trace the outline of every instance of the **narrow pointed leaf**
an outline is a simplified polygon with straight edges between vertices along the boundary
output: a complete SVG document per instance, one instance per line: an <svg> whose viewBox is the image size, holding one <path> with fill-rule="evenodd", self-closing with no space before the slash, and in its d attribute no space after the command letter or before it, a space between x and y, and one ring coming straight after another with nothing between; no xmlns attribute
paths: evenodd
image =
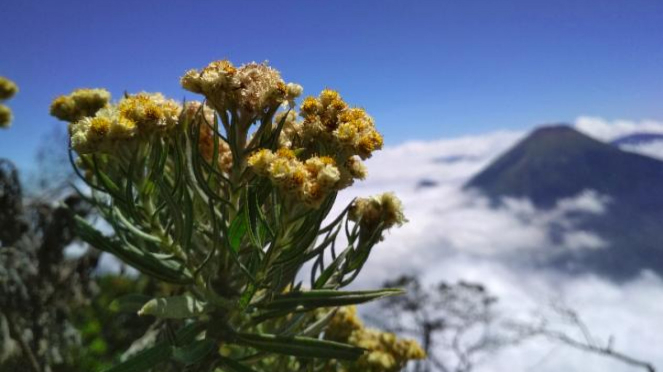
<svg viewBox="0 0 663 372"><path fill-rule="evenodd" d="M347 291L325 290L316 290L292 292L276 296L269 302L262 304L257 306L266 310L271 310L295 308L299 306L306 308L312 308L353 305L367 302L384 297L398 295L404 292L400 289L381 289L383 290L365 291Z"/></svg>
<svg viewBox="0 0 663 372"><path fill-rule="evenodd" d="M169 344L162 342L137 354L128 360L105 371L106 372L141 372L148 371L161 362L168 360L172 354L172 348Z"/></svg>
<svg viewBox="0 0 663 372"><path fill-rule="evenodd" d="M234 252L238 252L243 238L247 232L247 219L243 217L244 213L242 212L236 216L232 222L229 228L229 243L231 248Z"/></svg>
<svg viewBox="0 0 663 372"><path fill-rule="evenodd" d="M173 346L166 341L161 341L153 346L140 352L124 362L105 370L104 372L143 372L151 370L158 364L167 360L172 356L173 350ZM200 323L192 323L180 329L176 334L176 344L184 344L192 342L198 334L202 331L204 324Z"/></svg>
<svg viewBox="0 0 663 372"><path fill-rule="evenodd" d="M114 255L120 259L143 273L164 281L177 284L189 284L192 280L192 274L178 261L170 259L166 260L157 258L154 254L122 243L115 239L103 235L82 218L76 215L76 229L79 237L86 242L96 248Z"/></svg>
<svg viewBox="0 0 663 372"><path fill-rule="evenodd" d="M300 336L286 337L267 334L237 334L235 338L234 342L241 345L249 346L262 351L308 358L317 358L332 359L349 360L353 361L359 358L363 353L364 349L346 344L313 338Z"/></svg>
<svg viewBox="0 0 663 372"><path fill-rule="evenodd" d="M174 319L181 319L194 317L202 314L206 312L206 304L189 295L183 295L181 296L176 296L159 298L155 298L149 301L138 311L138 315L152 315L159 318Z"/></svg>
<svg viewBox="0 0 663 372"><path fill-rule="evenodd" d="M183 347L175 348L173 352L172 358L188 366L196 363L200 361L212 352L215 348L216 343L211 340L208 339L204 340L197 340Z"/></svg>

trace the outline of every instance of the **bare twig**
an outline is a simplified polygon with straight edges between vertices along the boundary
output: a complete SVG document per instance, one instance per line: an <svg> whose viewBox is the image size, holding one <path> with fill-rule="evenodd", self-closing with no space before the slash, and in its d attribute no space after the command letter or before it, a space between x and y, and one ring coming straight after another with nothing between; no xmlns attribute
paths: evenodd
<svg viewBox="0 0 663 372"><path fill-rule="evenodd" d="M612 335L604 345L596 341L596 339L591 333L587 326L576 312L559 304L556 304L551 307L559 315L566 319L569 324L581 331L584 340L580 340L573 338L567 334L562 332L549 329L545 326L546 322L535 331L549 339L580 350L608 357L632 366L645 369L649 372L656 372L654 366L650 363L633 357L622 352L613 350L613 339Z"/></svg>

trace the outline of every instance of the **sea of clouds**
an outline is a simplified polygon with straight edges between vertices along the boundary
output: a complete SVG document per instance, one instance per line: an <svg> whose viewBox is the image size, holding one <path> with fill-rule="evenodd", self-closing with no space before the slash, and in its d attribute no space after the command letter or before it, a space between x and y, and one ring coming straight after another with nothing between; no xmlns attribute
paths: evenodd
<svg viewBox="0 0 663 372"><path fill-rule="evenodd" d="M388 233L386 239L375 248L355 287L371 288L400 273L416 274L429 284L445 281L452 282L463 280L483 283L489 291L500 298L498 310L505 314L536 312L546 308L551 301L562 303L576 310L597 339L607 342L612 336L614 349L651 363L663 370L663 279L651 272L643 271L639 277L627 282L617 283L590 273L572 276L551 270L536 268L536 261L557 253L590 249L608 249L602 237L575 227L573 212L604 214L609 197L587 190L572 198L559 201L554 209L540 211L527 200L509 199L495 209L487 199L475 191L462 189L462 184L529 133L522 131L501 131L482 135L422 142L411 142L385 149L368 161L369 178L340 195L338 208L348 203L353 196L366 196L385 191L394 191L402 199L409 223ZM495 354L475 367L474 371L633 371L638 369L611 359L586 353L541 339L536 339ZM606 143L633 133L663 133L663 122L647 121L607 121L600 118L579 117L572 126L580 131ZM627 150L663 159L663 143L649 143L641 146L629 146ZM549 232L553 226L562 231L560 239L551 240Z"/></svg>

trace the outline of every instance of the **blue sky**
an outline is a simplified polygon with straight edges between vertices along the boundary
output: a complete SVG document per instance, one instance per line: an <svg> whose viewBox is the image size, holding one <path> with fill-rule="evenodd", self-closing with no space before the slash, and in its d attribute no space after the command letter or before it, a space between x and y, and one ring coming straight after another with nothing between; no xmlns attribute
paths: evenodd
<svg viewBox="0 0 663 372"><path fill-rule="evenodd" d="M612 119L663 119L663 1L615 1L451 0L423 1L388 0L336 1L170 1L158 0L86 1L1 0L0 5L0 74L15 79L22 91L10 104L16 114L13 128L0 132L0 157L8 157L24 167L31 165L37 141L61 123L48 116L48 105L54 97L78 87L106 87L117 97L125 91L160 91L177 99L185 96L177 80L186 69L202 67L214 59L228 58L236 64L267 60L282 73L286 80L301 83L309 95L325 87L337 88L349 102L366 108L374 117L388 144L505 129L521 129L548 122L570 121L580 115L594 115Z"/></svg>

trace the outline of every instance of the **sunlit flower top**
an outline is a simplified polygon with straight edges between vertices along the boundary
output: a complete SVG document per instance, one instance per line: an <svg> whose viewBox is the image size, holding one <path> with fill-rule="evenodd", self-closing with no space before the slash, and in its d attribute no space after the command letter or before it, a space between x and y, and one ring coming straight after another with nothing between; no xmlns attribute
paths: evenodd
<svg viewBox="0 0 663 372"><path fill-rule="evenodd" d="M18 92L18 88L16 84L12 81L4 77L0 77L0 100L6 100L11 98Z"/></svg>
<svg viewBox="0 0 663 372"><path fill-rule="evenodd" d="M94 116L98 111L108 105L111 99L111 93L104 89L85 89L76 89L70 94L57 97L52 103L50 109L50 114L58 119L72 123L86 117Z"/></svg>
<svg viewBox="0 0 663 372"><path fill-rule="evenodd" d="M320 157L316 156L303 160L298 159L294 151L287 148L281 148L275 153L267 149L263 149L254 153L248 160L248 164L259 175L267 177L283 191L309 206L317 207L330 192L338 190L340 185L341 173L332 158L325 156Z"/></svg>
<svg viewBox="0 0 663 372"><path fill-rule="evenodd" d="M241 173L247 165L257 176L268 178L285 195L312 208L318 208L328 195L352 185L355 180L365 178L368 172L362 161L383 146L382 136L376 131L373 119L362 108L350 107L335 90L325 89L316 97L306 97L297 108L295 100L304 91L300 85L284 82L279 72L265 63L250 63L237 67L225 59L211 63L202 70L188 70L180 81L185 90L205 95L205 104L195 101L185 103L184 110L180 105L158 93L141 93L126 96L116 103L111 103L110 93L102 89L81 89L55 99L51 106L51 114L69 123L72 148L80 154L99 152L117 154L122 145L166 135L174 128L190 128L193 124L198 131L188 134L198 141L198 152L208 164L216 161L217 170L230 174L234 166ZM374 213L390 213L388 198L375 205L359 206L367 216L361 219L363 224L369 224ZM402 213L388 218L383 227L388 227L403 220ZM231 142L241 154L234 162ZM265 143L264 138L272 137L279 145ZM259 128L252 132L248 128L257 123Z"/></svg>
<svg viewBox="0 0 663 372"><path fill-rule="evenodd" d="M18 88L16 84L12 81L6 78L0 76L0 102L11 98L18 92ZM9 127L13 119L13 115L11 110L7 105L0 104L0 128L5 128Z"/></svg>
<svg viewBox="0 0 663 372"><path fill-rule="evenodd" d="M342 99L338 92L330 89L324 89L317 98L313 97L308 97L302 102L300 115L305 120L294 129L304 142L315 143L325 141L330 151L336 152L338 157L346 158L357 155L364 159L370 157L374 151L382 148L383 142L382 136L376 131L373 120L362 108L350 108Z"/></svg>
<svg viewBox="0 0 663 372"><path fill-rule="evenodd" d="M174 101L165 99L160 93L153 94L144 92L125 97L116 104L107 104L92 115L86 115L70 124L71 147L81 154L96 152L102 152L113 153L120 145L128 143L132 140L140 138L144 139L153 133L162 133L176 126L182 108ZM77 114L66 117L74 117L79 115L84 111L74 106L70 112ZM54 102L53 106L62 107L59 102ZM75 100L72 102L90 102L87 100ZM59 97L56 101L63 102ZM92 107L87 104L82 107Z"/></svg>
<svg viewBox="0 0 663 372"><path fill-rule="evenodd" d="M121 100L117 106L120 116L135 123L139 134L148 134L157 131L164 131L173 128L177 124L181 109L180 105L173 100L167 99L160 93L150 93L143 92L129 96Z"/></svg>
<svg viewBox="0 0 663 372"><path fill-rule="evenodd" d="M284 102L294 102L295 98L301 94L303 88L296 84L286 84L282 79L278 71L270 67L265 63L260 64L253 62L237 68L227 60L220 60L211 63L201 70L188 70L180 80L183 88L192 92L205 95L209 102L217 111L238 110L242 113L245 119L245 124L264 113L275 110Z"/></svg>
<svg viewBox="0 0 663 372"><path fill-rule="evenodd" d="M349 218L354 221L358 222L367 231L376 231L376 229L385 230L390 228L396 225L400 226L408 220L404 216L402 202L392 192L387 192L382 194L366 198L357 198L352 205L350 209Z"/></svg>
<svg viewBox="0 0 663 372"><path fill-rule="evenodd" d="M9 126L13 118L12 112L10 108L2 104L0 104L0 128L4 128Z"/></svg>

